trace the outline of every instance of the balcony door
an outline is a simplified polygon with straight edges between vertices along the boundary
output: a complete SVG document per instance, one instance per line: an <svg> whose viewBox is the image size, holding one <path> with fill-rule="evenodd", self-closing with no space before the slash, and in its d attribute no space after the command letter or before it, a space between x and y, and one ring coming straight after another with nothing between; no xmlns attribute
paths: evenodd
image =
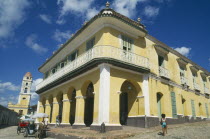
<svg viewBox="0 0 210 139"><path fill-rule="evenodd" d="M127 61L131 61L132 59L132 54L128 52L132 52L133 42L133 40L128 37L124 36L122 36L122 42L123 56L126 62Z"/></svg>

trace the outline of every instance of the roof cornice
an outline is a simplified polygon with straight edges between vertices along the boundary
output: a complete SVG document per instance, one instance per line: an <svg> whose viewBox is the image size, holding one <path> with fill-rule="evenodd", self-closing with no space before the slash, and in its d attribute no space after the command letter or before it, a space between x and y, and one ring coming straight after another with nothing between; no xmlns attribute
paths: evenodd
<svg viewBox="0 0 210 139"><path fill-rule="evenodd" d="M63 49L72 41L80 34L81 34L84 29L85 29L92 23L96 20L103 17L107 17L107 16L115 18L135 28L145 33L146 34L149 32L146 30L144 25L129 18L117 12L110 8L106 8L104 9L103 9L96 15L87 22L85 22L81 28L69 39L54 53L53 54L50 58L45 61L44 64L42 64L39 68L39 70L47 64L45 63L47 63Z"/></svg>

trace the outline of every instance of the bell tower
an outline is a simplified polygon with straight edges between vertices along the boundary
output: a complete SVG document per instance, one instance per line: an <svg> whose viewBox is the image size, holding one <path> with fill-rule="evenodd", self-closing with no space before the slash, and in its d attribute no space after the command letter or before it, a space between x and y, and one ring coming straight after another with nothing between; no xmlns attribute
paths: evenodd
<svg viewBox="0 0 210 139"><path fill-rule="evenodd" d="M22 82L22 84L19 96L18 104L29 106L31 97L31 91L30 93L32 82L32 76L30 72L27 72L24 76Z"/></svg>
<svg viewBox="0 0 210 139"><path fill-rule="evenodd" d="M12 104L10 101L8 104L8 108L15 111L16 112L20 114L18 115L24 115L28 114L29 105L30 105L31 96L31 92L30 92L32 84L32 76L30 72L27 72L24 76L22 82L21 90L20 90L18 102L17 104Z"/></svg>

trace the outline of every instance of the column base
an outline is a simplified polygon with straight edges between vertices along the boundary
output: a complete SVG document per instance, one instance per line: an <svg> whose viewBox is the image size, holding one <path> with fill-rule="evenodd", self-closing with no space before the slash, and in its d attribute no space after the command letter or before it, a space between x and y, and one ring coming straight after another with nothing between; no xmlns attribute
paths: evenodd
<svg viewBox="0 0 210 139"><path fill-rule="evenodd" d="M83 124L76 123L72 125L72 129L75 129L87 127L85 126L87 125Z"/></svg>
<svg viewBox="0 0 210 139"><path fill-rule="evenodd" d="M105 131L119 130L122 130L122 125L118 124L105 124ZM101 125L97 124L93 124L90 126L90 130L100 131L101 129Z"/></svg>
<svg viewBox="0 0 210 139"><path fill-rule="evenodd" d="M60 127L71 127L71 124L69 123L62 123L61 122Z"/></svg>

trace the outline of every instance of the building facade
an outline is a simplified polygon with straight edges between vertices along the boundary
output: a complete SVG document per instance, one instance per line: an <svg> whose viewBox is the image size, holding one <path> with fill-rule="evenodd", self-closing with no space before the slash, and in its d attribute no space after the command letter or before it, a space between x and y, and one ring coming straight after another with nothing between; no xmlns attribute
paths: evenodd
<svg viewBox="0 0 210 139"><path fill-rule="evenodd" d="M38 69L44 74L44 80L35 88L40 97L37 109L39 113L44 112L50 115L50 123L55 124L57 115L61 115L61 125L73 125L73 128L88 126L92 129L96 129L104 122L108 129L121 129L123 125L128 125L140 127L151 127L159 124L159 118L162 113L166 114L169 123L178 123L204 120L209 117L210 103L209 104L210 73L173 49L153 37L149 35L144 25L140 23L140 19L134 21L112 10L107 2L107 7L101 11L89 21L84 23L81 29L76 32L60 49Z"/></svg>
<svg viewBox="0 0 210 139"><path fill-rule="evenodd" d="M30 93L32 82L32 74L29 72L27 72L24 76L22 82L22 84L19 96L18 103L16 104L12 104L10 101L8 104L8 108L12 110L13 110L21 115L25 115L28 114L29 104L30 106L31 95L31 91Z"/></svg>

